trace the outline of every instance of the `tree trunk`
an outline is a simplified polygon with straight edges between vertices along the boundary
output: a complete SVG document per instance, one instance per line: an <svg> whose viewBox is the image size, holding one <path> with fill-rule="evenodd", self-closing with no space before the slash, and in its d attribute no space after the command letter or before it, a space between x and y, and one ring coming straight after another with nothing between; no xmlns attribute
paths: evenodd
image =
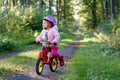
<svg viewBox="0 0 120 80"><path fill-rule="evenodd" d="M60 8L60 0L57 0L56 4L57 2L56 6L57 10L57 23L59 27L60 14L60 10L59 12Z"/></svg>
<svg viewBox="0 0 120 80"><path fill-rule="evenodd" d="M102 14L102 20L105 20L105 10L104 12L105 8L104 6L105 6L103 1L101 2Z"/></svg>
<svg viewBox="0 0 120 80"><path fill-rule="evenodd" d="M30 2L30 0L26 0L26 4L28 8L30 5L31 0Z"/></svg>
<svg viewBox="0 0 120 80"><path fill-rule="evenodd" d="M11 1L13 2L13 6L17 5L16 4L16 0Z"/></svg>
<svg viewBox="0 0 120 80"><path fill-rule="evenodd" d="M39 7L42 8L43 8L44 2L43 0L39 0Z"/></svg>
<svg viewBox="0 0 120 80"><path fill-rule="evenodd" d="M117 17L116 16L116 0L111 0L112 4L112 6L113 8L112 7L113 18Z"/></svg>
<svg viewBox="0 0 120 80"><path fill-rule="evenodd" d="M105 2L106 12L106 20L108 20L109 16L109 5L107 1Z"/></svg>
<svg viewBox="0 0 120 80"><path fill-rule="evenodd" d="M24 1L22 0L20 0L21 7L22 6L24 5Z"/></svg>
<svg viewBox="0 0 120 80"><path fill-rule="evenodd" d="M111 15L111 19L113 19L113 9L114 11L113 2L114 1L110 0L110 6L111 10L110 8Z"/></svg>
<svg viewBox="0 0 120 80"><path fill-rule="evenodd" d="M52 7L52 2L53 1L49 0L49 9L48 14L51 15L52 14L51 5Z"/></svg>
<svg viewBox="0 0 120 80"><path fill-rule="evenodd" d="M59 0L59 20L60 20L61 8L61 0Z"/></svg>
<svg viewBox="0 0 120 80"><path fill-rule="evenodd" d="M67 26L66 23L66 0L64 0L64 25Z"/></svg>
<svg viewBox="0 0 120 80"><path fill-rule="evenodd" d="M120 1L118 0L116 2L116 13L119 14L120 12L120 6L119 8L120 4Z"/></svg>
<svg viewBox="0 0 120 80"><path fill-rule="evenodd" d="M95 29L97 26L97 22L96 9L96 0L93 0L92 12L93 20L93 28Z"/></svg>

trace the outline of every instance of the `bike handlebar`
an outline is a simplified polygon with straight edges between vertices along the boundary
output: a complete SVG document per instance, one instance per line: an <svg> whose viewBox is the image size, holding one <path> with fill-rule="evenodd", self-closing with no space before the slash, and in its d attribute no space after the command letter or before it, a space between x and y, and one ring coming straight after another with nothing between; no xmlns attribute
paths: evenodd
<svg viewBox="0 0 120 80"><path fill-rule="evenodd" d="M51 45L49 44L56 46L57 46L57 45L56 41L55 43L51 43L50 41L42 41L38 42L34 41L34 43L42 43L46 42L46 44Z"/></svg>

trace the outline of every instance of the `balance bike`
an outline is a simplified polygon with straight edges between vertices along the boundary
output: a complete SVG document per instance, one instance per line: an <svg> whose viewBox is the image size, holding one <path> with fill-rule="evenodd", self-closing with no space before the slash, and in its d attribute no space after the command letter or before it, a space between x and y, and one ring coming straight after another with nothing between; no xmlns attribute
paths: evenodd
<svg viewBox="0 0 120 80"><path fill-rule="evenodd" d="M37 60L36 65L36 72L39 76L42 72L44 67L44 63L45 64L49 65L50 69L52 72L56 71L58 63L58 59L57 58L52 56L51 52L50 52L49 56L47 52L47 55L43 54L41 54ZM47 56L47 57L46 58L46 56Z"/></svg>

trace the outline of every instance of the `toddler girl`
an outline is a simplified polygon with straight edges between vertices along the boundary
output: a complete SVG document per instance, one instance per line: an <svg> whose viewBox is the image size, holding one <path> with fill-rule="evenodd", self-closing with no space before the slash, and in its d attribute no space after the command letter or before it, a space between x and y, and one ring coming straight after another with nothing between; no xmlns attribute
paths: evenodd
<svg viewBox="0 0 120 80"><path fill-rule="evenodd" d="M60 65L63 66L64 65L64 61L63 56L62 57L59 53L58 55L58 48L60 39L60 35L58 31L58 27L56 26L56 22L54 18L51 16L47 16L43 18L43 25L42 23L43 29L41 33L36 39L36 41L35 39L36 43L40 42L41 41L45 42L41 45L43 45L43 48L40 52L40 54L46 54L46 56L48 52L51 51L52 55L53 56L59 58L60 62ZM55 45L56 46L50 46L46 44L46 41L49 41Z"/></svg>

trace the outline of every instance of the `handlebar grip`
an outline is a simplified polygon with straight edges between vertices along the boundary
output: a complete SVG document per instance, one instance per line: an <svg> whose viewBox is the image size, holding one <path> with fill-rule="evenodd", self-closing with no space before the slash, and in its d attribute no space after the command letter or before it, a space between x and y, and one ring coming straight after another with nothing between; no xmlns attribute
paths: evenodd
<svg viewBox="0 0 120 80"><path fill-rule="evenodd" d="M54 46L57 46L57 43L53 43Z"/></svg>
<svg viewBox="0 0 120 80"><path fill-rule="evenodd" d="M36 44L41 42L38 42L34 41L35 45Z"/></svg>

